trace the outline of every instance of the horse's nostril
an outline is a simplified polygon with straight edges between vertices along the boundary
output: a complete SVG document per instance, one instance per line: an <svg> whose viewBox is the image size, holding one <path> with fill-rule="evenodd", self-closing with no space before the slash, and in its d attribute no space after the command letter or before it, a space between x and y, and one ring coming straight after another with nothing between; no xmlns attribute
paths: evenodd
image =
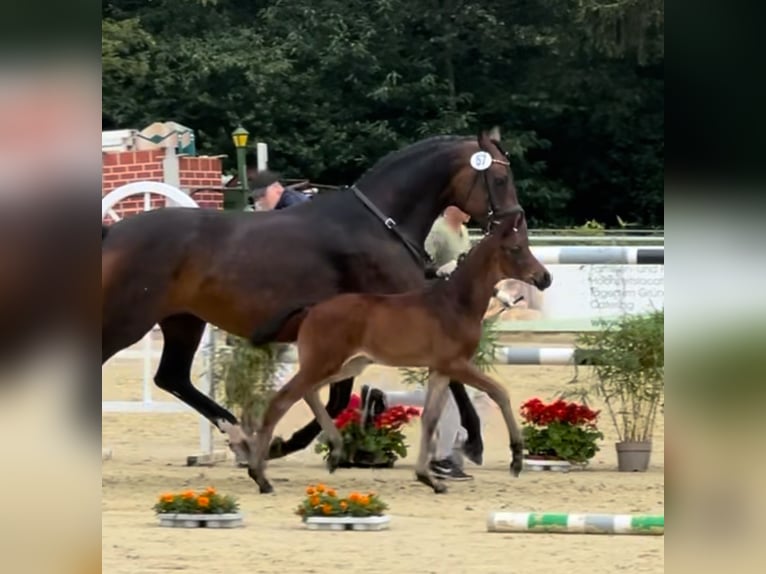
<svg viewBox="0 0 766 574"><path fill-rule="evenodd" d="M542 275L537 285L537 286L541 291L549 287L552 283L552 277L549 271L545 270Z"/></svg>

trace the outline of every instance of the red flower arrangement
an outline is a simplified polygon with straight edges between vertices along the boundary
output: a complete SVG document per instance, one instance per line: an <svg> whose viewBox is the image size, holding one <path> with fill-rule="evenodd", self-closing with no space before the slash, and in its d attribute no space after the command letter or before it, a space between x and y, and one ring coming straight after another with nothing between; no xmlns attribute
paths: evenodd
<svg viewBox="0 0 766 574"><path fill-rule="evenodd" d="M524 422L522 429L526 448L530 459L561 460L581 464L585 463L599 451L596 441L603 438L603 434L597 429L596 422L600 411L594 411L585 405L569 402L559 399L552 403L546 404L536 397L526 402L521 406L521 415Z"/></svg>
<svg viewBox="0 0 766 574"><path fill-rule="evenodd" d="M335 425L339 430L343 439L344 449L341 466L392 466L396 459L405 457L407 453L407 446L404 441L405 437L401 429L415 417L420 415L420 410L414 407L394 406L379 414L370 421L366 428L362 428L361 398L354 393L349 401L349 406L334 419ZM324 454L325 460L329 454L329 446L322 436L315 447L316 452Z"/></svg>

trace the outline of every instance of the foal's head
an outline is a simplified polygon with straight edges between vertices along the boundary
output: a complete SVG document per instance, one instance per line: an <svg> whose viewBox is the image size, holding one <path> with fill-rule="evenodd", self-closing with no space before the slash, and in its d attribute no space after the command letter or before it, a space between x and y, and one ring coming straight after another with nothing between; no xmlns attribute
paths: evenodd
<svg viewBox="0 0 766 574"><path fill-rule="evenodd" d="M500 222L486 239L493 253L492 264L496 265L499 280L512 278L520 280L535 286L542 291L552 284L552 277L547 270L531 252L529 244L526 221L522 210Z"/></svg>

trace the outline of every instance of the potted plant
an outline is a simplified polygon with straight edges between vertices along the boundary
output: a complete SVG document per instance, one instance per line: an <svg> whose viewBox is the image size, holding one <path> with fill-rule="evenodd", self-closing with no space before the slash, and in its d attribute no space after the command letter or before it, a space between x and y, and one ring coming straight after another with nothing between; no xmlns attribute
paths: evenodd
<svg viewBox="0 0 766 574"><path fill-rule="evenodd" d="M214 487L209 487L199 493L192 490L187 490L180 493L165 493L160 495L153 508L159 519L160 526L179 527L205 527L228 528L242 525L242 518L237 500L229 495L220 495Z"/></svg>
<svg viewBox="0 0 766 574"><path fill-rule="evenodd" d="M278 359L279 350L277 345L268 345L261 347L253 347L246 339L229 335L226 344L217 346L212 366L212 370L215 389L220 393L226 406L235 409L243 429L247 434L251 434L257 427L257 423L275 391L273 382L280 366Z"/></svg>
<svg viewBox="0 0 766 574"><path fill-rule="evenodd" d="M260 347L253 347L245 338L227 335L225 345L217 345L210 368L212 374L214 394L224 405L233 410L246 434L250 435L257 429L258 423L269 401L276 391L274 381L287 366L280 362L280 345L267 345ZM247 466L247 461L237 456L236 465Z"/></svg>
<svg viewBox="0 0 766 574"><path fill-rule="evenodd" d="M343 468L358 467L362 468L391 467L398 458L404 458L407 453L407 446L402 428L414 417L419 416L420 411L413 407L393 406L373 418L365 428L362 424L361 399L355 393L349 402L349 406L335 418L335 424L339 431L343 440L343 452L339 466ZM315 451L327 459L331 450L323 432L315 447Z"/></svg>
<svg viewBox="0 0 766 574"><path fill-rule="evenodd" d="M363 494L354 491L344 497L340 497L334 489L321 484L307 486L306 496L295 511L310 529L323 530L380 530L388 528L390 517L384 513L389 506L373 491Z"/></svg>
<svg viewBox="0 0 766 574"><path fill-rule="evenodd" d="M593 394L603 400L618 435L616 446L619 471L645 471L649 465L652 447L652 436L658 411L664 403L664 310L642 315L626 315L615 321L600 321L604 330L578 335L576 353L587 353L591 358L593 377L587 385L579 385L574 392L583 397ZM577 373L573 382L578 383Z"/></svg>
<svg viewBox="0 0 766 574"><path fill-rule="evenodd" d="M600 411L594 411L585 405L559 399L546 405L538 398L532 398L521 405L522 429L525 447L528 453L524 463L529 468L545 470L568 470L572 464L585 465L599 450L596 440L603 439L603 434L597 429L596 421Z"/></svg>

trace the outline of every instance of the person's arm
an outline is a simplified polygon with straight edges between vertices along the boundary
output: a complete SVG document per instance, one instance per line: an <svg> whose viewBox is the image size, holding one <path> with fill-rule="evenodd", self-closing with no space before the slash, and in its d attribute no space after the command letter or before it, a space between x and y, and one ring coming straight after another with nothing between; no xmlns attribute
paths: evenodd
<svg viewBox="0 0 766 574"><path fill-rule="evenodd" d="M456 265L456 261L450 261L444 262L447 256L447 244L442 235L437 232L432 232L427 238L425 244L425 248L434 263L436 276L440 277L448 275L453 271Z"/></svg>
<svg viewBox="0 0 766 574"><path fill-rule="evenodd" d="M274 209L277 210L287 208L297 204L308 201L312 198L292 188L285 188L277 204Z"/></svg>
<svg viewBox="0 0 766 574"><path fill-rule="evenodd" d="M434 228L426 239L425 246L426 250L429 254L437 267L436 271L436 275L440 277L446 276L452 273L457 265L457 257L453 258L450 252L448 240L444 235L445 231Z"/></svg>

